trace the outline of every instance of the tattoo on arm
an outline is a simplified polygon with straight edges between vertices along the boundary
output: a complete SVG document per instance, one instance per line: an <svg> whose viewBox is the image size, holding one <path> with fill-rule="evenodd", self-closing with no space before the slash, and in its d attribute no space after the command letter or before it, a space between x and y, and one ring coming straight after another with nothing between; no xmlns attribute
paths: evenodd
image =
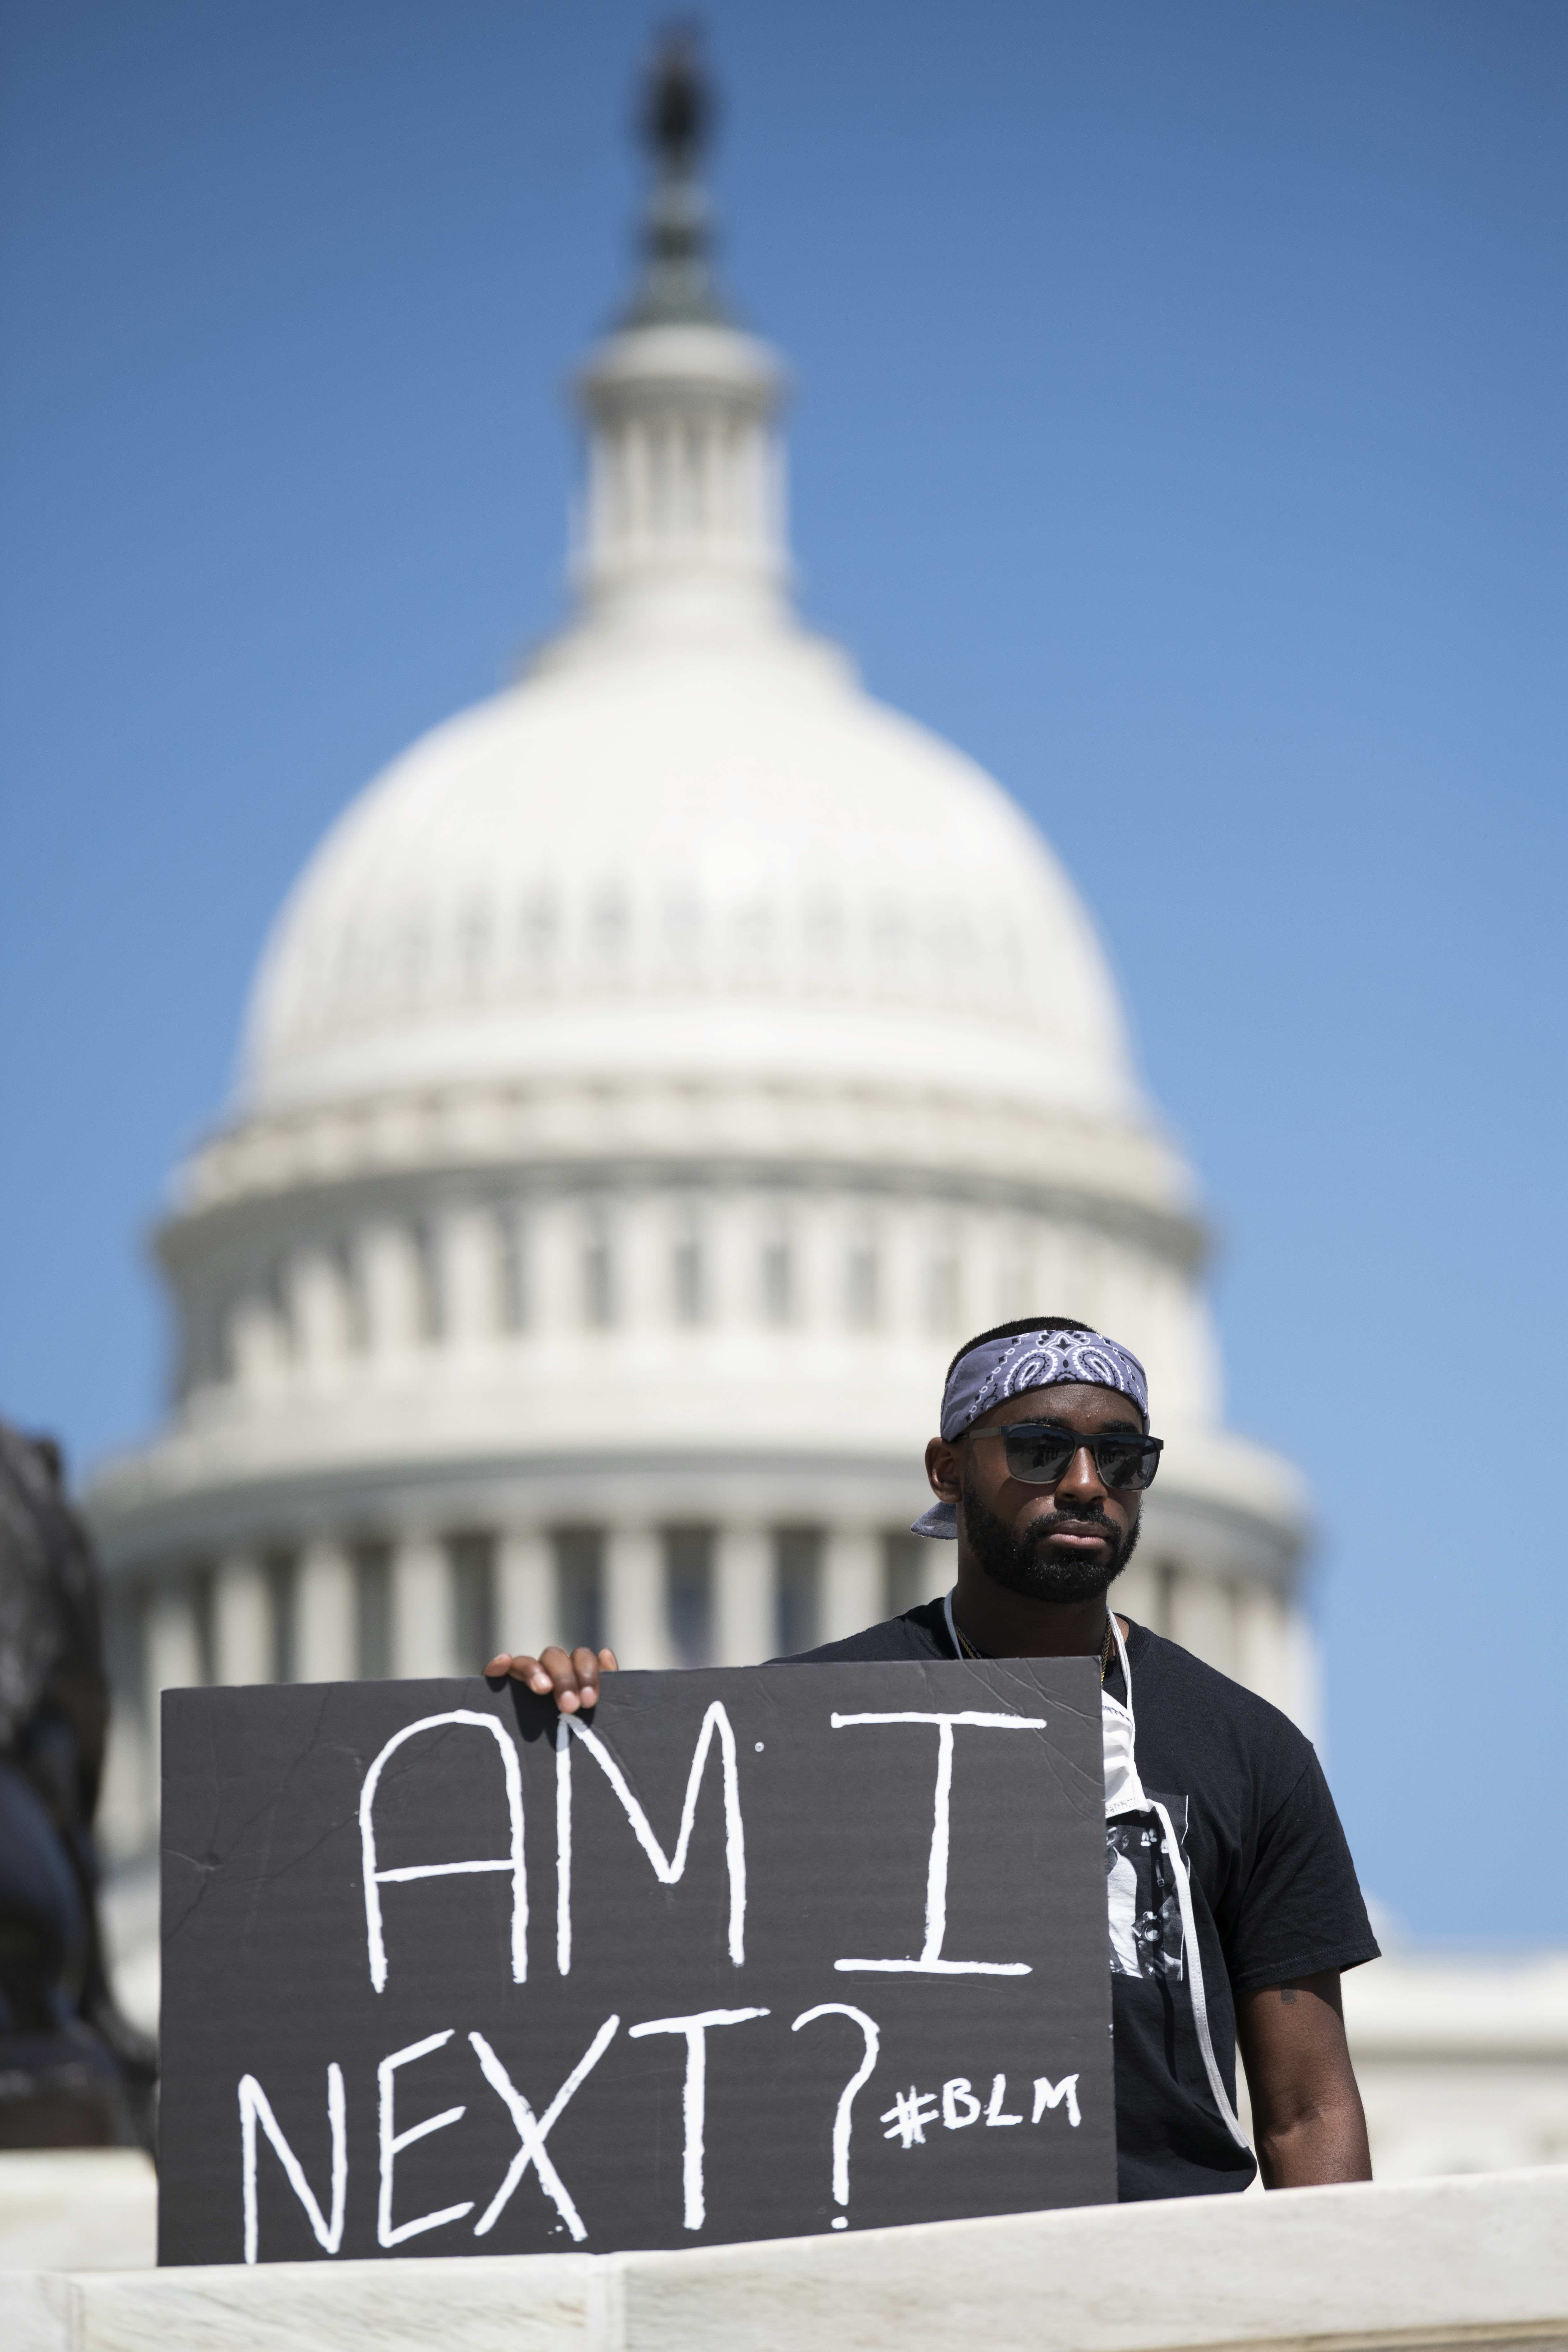
<svg viewBox="0 0 1568 2352"><path fill-rule="evenodd" d="M1286 2004L1293 2004L1297 2001L1299 1988L1294 1984L1285 1984L1278 1988L1280 2000Z"/></svg>

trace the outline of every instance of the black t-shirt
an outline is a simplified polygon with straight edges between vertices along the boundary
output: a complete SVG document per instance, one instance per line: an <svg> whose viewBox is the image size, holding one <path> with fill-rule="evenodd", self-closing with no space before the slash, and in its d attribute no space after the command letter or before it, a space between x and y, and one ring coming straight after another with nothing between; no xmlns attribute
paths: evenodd
<svg viewBox="0 0 1568 2352"><path fill-rule="evenodd" d="M1172 1643L1131 1623L1127 1646L1133 1684L1137 1769L1145 1791L1166 1804L1188 1865L1213 2046L1235 2105L1235 1994L1325 1970L1343 1970L1379 1956L1343 1832L1313 1747L1281 1712ZM1196 2034L1175 1888L1156 1825L1136 1815L1106 1824L1120 2197L1131 2200L1245 2189L1256 2174L1254 2159L1233 2139L1211 2093ZM796 1662L924 1660L952 1655L940 1601L815 1651ZM1113 1661L1105 1687L1126 1702L1120 1661Z"/></svg>

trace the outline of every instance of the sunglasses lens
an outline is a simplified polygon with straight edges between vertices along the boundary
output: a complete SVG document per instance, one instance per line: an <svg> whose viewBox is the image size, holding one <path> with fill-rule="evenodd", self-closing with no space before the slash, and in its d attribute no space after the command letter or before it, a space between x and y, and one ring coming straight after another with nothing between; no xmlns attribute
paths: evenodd
<svg viewBox="0 0 1568 2352"><path fill-rule="evenodd" d="M1020 1423L1004 1431L1008 1475L1023 1483L1047 1485L1054 1483L1065 1469L1079 1441L1056 1431Z"/></svg>
<svg viewBox="0 0 1568 2352"><path fill-rule="evenodd" d="M1148 1485L1157 1457L1141 1438L1120 1439L1101 1436L1094 1444L1094 1455L1100 1477L1111 1488L1138 1488Z"/></svg>

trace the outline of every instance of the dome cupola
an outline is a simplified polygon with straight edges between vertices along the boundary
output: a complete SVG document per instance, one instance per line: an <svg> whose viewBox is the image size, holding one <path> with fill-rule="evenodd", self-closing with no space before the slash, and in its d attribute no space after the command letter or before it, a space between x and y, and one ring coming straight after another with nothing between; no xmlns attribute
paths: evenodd
<svg viewBox="0 0 1568 2352"><path fill-rule="evenodd" d="M784 378L775 354L736 325L719 292L713 268L711 212L700 171L714 113L711 95L688 35L669 36L648 87L643 121L655 168L644 226L642 277L616 331L593 352L576 384L588 439L584 535L574 567L590 635L626 630L665 637L687 630L731 632L782 621L785 564L782 458L775 427Z"/></svg>
<svg viewBox="0 0 1568 2352"><path fill-rule="evenodd" d="M1000 1116L1036 1166L1088 1127L1169 1206L1184 1186L1139 1099L1114 988L1090 921L1049 848L1010 798L963 754L862 691L847 656L802 627L790 604L779 413L784 373L773 351L734 323L717 287L700 165L711 107L690 49L679 40L662 54L644 114L654 162L639 280L616 328L591 353L576 382L586 446L582 530L569 566L576 609L507 692L438 729L394 764L333 827L286 905L260 967L237 1107L241 1123L456 1086L771 1088L879 1100L973 1139Z"/></svg>

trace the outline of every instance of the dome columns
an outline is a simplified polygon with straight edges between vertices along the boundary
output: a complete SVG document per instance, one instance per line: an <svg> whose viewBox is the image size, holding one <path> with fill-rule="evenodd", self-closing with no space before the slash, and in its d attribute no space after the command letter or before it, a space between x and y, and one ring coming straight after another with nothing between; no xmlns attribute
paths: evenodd
<svg viewBox="0 0 1568 2352"><path fill-rule="evenodd" d="M775 1611L773 1604L772 1540L768 1528L758 1524L731 1522L718 1531L715 1566L715 1653L719 1660L766 1658L774 1652Z"/></svg>
<svg viewBox="0 0 1568 2352"><path fill-rule="evenodd" d="M831 1529L824 1541L821 1639L827 1641L845 1639L887 1614L883 1542L879 1530L868 1527L840 1527ZM934 1556L931 1562L933 1585L946 1559Z"/></svg>
<svg viewBox="0 0 1568 2352"><path fill-rule="evenodd" d="M159 1693L190 1684L476 1674L493 1649L607 1641L628 1667L750 1663L847 1633L946 1588L954 1568L952 1549L904 1532L921 1497L913 1455L882 1464L710 1453L706 1460L612 1459L613 1431L594 1429L600 1453L590 1468L549 1456L450 1474L406 1464L402 1492L384 1472L368 1469L356 1488L335 1477L313 1493L303 1480L256 1496L254 1525L205 1566L172 1519L145 1532L141 1559L111 1559L111 1617L142 1662L119 1678L144 1694L139 1725L127 1715L117 1768L116 1837L122 1851L139 1851L153 1825ZM1311 1644L1268 1518L1216 1517L1197 1495L1159 1487L1148 1498L1144 1539L1116 1592L1125 1612L1180 1640L1313 1728ZM722 1439L721 1411L707 1435Z"/></svg>
<svg viewBox="0 0 1568 2352"><path fill-rule="evenodd" d="M315 1683L353 1678L359 1671L355 1565L346 1545L320 1537L304 1546L294 1569L295 1676L299 1681Z"/></svg>
<svg viewBox="0 0 1568 2352"><path fill-rule="evenodd" d="M475 1662L456 1660L449 1559L441 1543L428 1535L416 1534L395 1545L392 1566L393 1674L402 1677L428 1677L477 1670Z"/></svg>
<svg viewBox="0 0 1568 2352"><path fill-rule="evenodd" d="M605 1543L605 1641L625 1664L663 1668L676 1664L665 1601L663 1549L657 1530L636 1524L611 1527Z"/></svg>
<svg viewBox="0 0 1568 2352"><path fill-rule="evenodd" d="M338 1251L312 1245L299 1252L290 1262L289 1272L289 1318L297 1359L312 1374L331 1375L350 1353L353 1341L352 1297L344 1263Z"/></svg>
<svg viewBox="0 0 1568 2352"><path fill-rule="evenodd" d="M554 1616L555 1564L548 1533L538 1525L508 1525L498 1538L496 1559L496 1639L500 1648L526 1647L534 1630L551 1623Z"/></svg>
<svg viewBox="0 0 1568 2352"><path fill-rule="evenodd" d="M415 1349L426 1335L433 1302L428 1292L427 1230L409 1223L377 1218L368 1223L355 1241L355 1267L363 1287L367 1349L372 1356L398 1356Z"/></svg>
<svg viewBox="0 0 1568 2352"><path fill-rule="evenodd" d="M161 1699L163 1691L204 1684L208 1678L206 1651L196 1591L190 1577L176 1575L157 1586L148 1602L144 1623L144 1669L150 1775L153 1791L157 1788L161 1770L160 1749Z"/></svg>
<svg viewBox="0 0 1568 2352"><path fill-rule="evenodd" d="M572 568L584 604L582 627L735 624L780 626L787 576L784 463L773 420L782 394L782 372L766 347L726 326L676 325L631 329L603 344L579 380L578 393L588 432L584 529Z"/></svg>
<svg viewBox="0 0 1568 2352"><path fill-rule="evenodd" d="M1186 1226L1173 1220L1127 1230L1100 1203L1071 1209L1047 1193L975 1199L933 1172L918 1181L904 1170L745 1167L607 1163L593 1171L456 1171L313 1191L279 1213L259 1202L196 1218L174 1232L169 1254L181 1303L184 1427L258 1431L326 1393L352 1411L436 1382L533 1384L563 1346L584 1374L581 1343L603 1333L678 1346L681 1333L767 1339L779 1379L810 1378L811 1349L829 1340L896 1351L856 1379L906 1381L913 1350L942 1358L965 1333L1040 1301L1121 1334L1145 1357L1163 1418L1205 1422L1215 1405L1213 1338L1192 1275Z"/></svg>
<svg viewBox="0 0 1568 2352"><path fill-rule="evenodd" d="M585 1254L603 1238L581 1201L561 1192L544 1194L530 1202L526 1217L530 1294L534 1311L530 1319L530 1329L570 1329L582 1325L586 1304Z"/></svg>
<svg viewBox="0 0 1568 2352"><path fill-rule="evenodd" d="M1302 1654L1284 1596L1271 1586L1243 1583L1235 1589L1233 1626L1234 1663L1229 1671L1240 1681L1301 1721L1315 1721L1317 1712L1310 1693L1300 1685L1299 1672Z"/></svg>
<svg viewBox="0 0 1568 2352"><path fill-rule="evenodd" d="M506 1319L508 1234L504 1211L479 1203L456 1203L442 1215L434 1235L440 1290L440 1318L443 1336L458 1349L489 1346L502 1333Z"/></svg>
<svg viewBox="0 0 1568 2352"><path fill-rule="evenodd" d="M214 1679L226 1685L248 1685L270 1682L275 1670L271 1598L263 1562L253 1555L242 1554L223 1559L215 1572L213 1609Z"/></svg>
<svg viewBox="0 0 1568 2352"><path fill-rule="evenodd" d="M213 1368L219 1377L231 1379L247 1393L265 1394L285 1376L290 1350L287 1327L276 1298L258 1289L245 1292L237 1297L226 1320L226 1341L217 1365Z"/></svg>

